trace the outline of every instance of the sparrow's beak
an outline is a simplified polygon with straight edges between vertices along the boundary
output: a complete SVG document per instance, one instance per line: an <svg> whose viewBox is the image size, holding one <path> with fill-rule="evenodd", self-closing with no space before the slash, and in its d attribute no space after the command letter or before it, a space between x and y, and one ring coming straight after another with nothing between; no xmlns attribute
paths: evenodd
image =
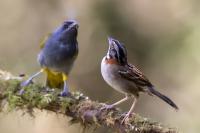
<svg viewBox="0 0 200 133"><path fill-rule="evenodd" d="M112 38L110 37L108 37L108 44L109 46L107 55L108 54L109 54L110 51L112 46Z"/></svg>
<svg viewBox="0 0 200 133"><path fill-rule="evenodd" d="M108 37L108 43L109 47L107 53L107 57L109 60L110 56L110 52L112 43L112 38L110 37Z"/></svg>
<svg viewBox="0 0 200 133"><path fill-rule="evenodd" d="M115 43L114 40L116 40L111 37L108 37L108 42L109 46L107 54L107 57L108 59L111 58L111 53L113 49L114 51L115 47L115 45L114 47Z"/></svg>
<svg viewBox="0 0 200 133"><path fill-rule="evenodd" d="M110 45L112 45L113 38L112 37L108 37L108 43L110 48Z"/></svg>
<svg viewBox="0 0 200 133"><path fill-rule="evenodd" d="M112 50L110 49L114 48L114 44L113 40L115 40L111 37L108 37L109 50Z"/></svg>

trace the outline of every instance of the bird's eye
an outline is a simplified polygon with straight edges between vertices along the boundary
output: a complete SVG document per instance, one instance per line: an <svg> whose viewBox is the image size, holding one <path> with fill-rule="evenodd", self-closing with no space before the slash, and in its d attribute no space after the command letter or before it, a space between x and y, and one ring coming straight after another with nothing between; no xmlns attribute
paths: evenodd
<svg viewBox="0 0 200 133"><path fill-rule="evenodd" d="M110 52L110 56L113 58L117 58L117 53L115 49L111 49Z"/></svg>
<svg viewBox="0 0 200 133"><path fill-rule="evenodd" d="M111 49L110 53L112 54L110 55L115 55L116 53L117 52L113 49Z"/></svg>
<svg viewBox="0 0 200 133"><path fill-rule="evenodd" d="M68 26L74 23L71 21L67 21L66 23Z"/></svg>
<svg viewBox="0 0 200 133"><path fill-rule="evenodd" d="M65 21L63 25L64 30L65 29L70 28L68 27L74 23L75 22L71 21Z"/></svg>

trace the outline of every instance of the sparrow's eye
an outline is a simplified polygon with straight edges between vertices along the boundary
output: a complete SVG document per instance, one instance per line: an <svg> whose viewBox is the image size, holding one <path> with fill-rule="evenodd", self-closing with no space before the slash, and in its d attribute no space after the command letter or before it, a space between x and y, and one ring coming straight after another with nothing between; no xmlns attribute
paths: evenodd
<svg viewBox="0 0 200 133"><path fill-rule="evenodd" d="M115 49L111 49L110 52L111 55L115 55L116 54L116 50Z"/></svg>
<svg viewBox="0 0 200 133"><path fill-rule="evenodd" d="M111 49L109 53L109 54L111 57L112 58L117 58L117 51L115 49Z"/></svg>

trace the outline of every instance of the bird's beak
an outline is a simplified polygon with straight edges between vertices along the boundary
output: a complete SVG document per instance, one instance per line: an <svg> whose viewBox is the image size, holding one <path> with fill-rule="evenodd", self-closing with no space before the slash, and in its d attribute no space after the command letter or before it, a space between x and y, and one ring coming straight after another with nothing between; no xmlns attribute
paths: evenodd
<svg viewBox="0 0 200 133"><path fill-rule="evenodd" d="M114 39L112 37L108 37L108 44L109 46L107 54L107 58L109 59L110 57L110 53L111 51L114 47L114 41L113 43Z"/></svg>
<svg viewBox="0 0 200 133"><path fill-rule="evenodd" d="M70 28L74 28L78 29L79 27L78 23L75 21L70 25Z"/></svg>
<svg viewBox="0 0 200 133"><path fill-rule="evenodd" d="M108 37L108 40L109 48L112 44L113 38L112 37Z"/></svg>
<svg viewBox="0 0 200 133"><path fill-rule="evenodd" d="M68 25L67 31L68 30L73 28L78 29L79 27L79 26L77 22L78 21L72 20L68 20L64 22L67 26Z"/></svg>
<svg viewBox="0 0 200 133"><path fill-rule="evenodd" d="M112 38L110 37L108 37L108 43L109 47L107 53L107 57L109 60L110 57L110 53L109 55L112 43Z"/></svg>
<svg viewBox="0 0 200 133"><path fill-rule="evenodd" d="M115 43L113 38L112 37L108 37L108 41L109 47L108 51L112 49L114 49L114 47Z"/></svg>

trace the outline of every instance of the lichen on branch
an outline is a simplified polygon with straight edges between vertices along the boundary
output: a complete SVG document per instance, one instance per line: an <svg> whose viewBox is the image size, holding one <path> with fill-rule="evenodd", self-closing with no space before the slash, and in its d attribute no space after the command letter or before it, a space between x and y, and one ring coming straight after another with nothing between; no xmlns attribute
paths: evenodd
<svg viewBox="0 0 200 133"><path fill-rule="evenodd" d="M8 107L8 111L16 109L21 109L34 116L34 108L37 108L41 110L47 110L65 115L72 118L70 122L73 123L81 123L85 127L94 128L102 126L121 133L131 132L132 133L178 133L177 129L171 128L166 127L159 123L140 116L136 114L130 117L128 121L123 124L120 123L123 118L122 112L115 108L107 110L101 110L104 103L100 103L95 101L93 101L86 96L79 92L72 92L70 97L59 97L60 89L48 89L39 84L34 83L26 87L24 87L25 91L24 95L19 95L19 90L21 89L20 84L22 80L21 78L13 76L9 72L1 71L0 69L0 110L4 107L6 101Z"/></svg>

